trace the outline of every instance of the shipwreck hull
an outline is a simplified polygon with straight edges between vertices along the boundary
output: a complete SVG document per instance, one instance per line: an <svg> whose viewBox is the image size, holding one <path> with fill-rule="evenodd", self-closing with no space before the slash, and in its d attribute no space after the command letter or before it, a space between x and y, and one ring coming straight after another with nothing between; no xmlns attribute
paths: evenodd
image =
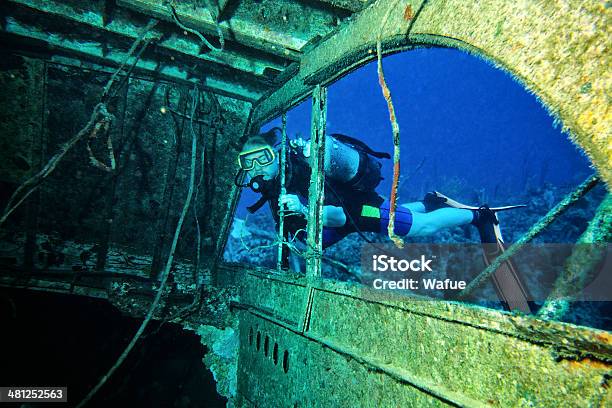
<svg viewBox="0 0 612 408"><path fill-rule="evenodd" d="M239 305L240 335L237 397L247 406L345 406L348 400L352 406L555 406L561 401L570 406L607 406L611 402L607 384L610 371L611 339L608 332L541 320L457 303L383 296L379 292L354 285L320 281L309 285L305 279L273 276L247 271Z"/></svg>
<svg viewBox="0 0 612 408"><path fill-rule="evenodd" d="M40 168L63 138L46 132L51 108L61 106L66 95L57 83L78 73L107 79L126 56L125 50L152 17L164 21L150 33L158 48L135 62L122 97L147 101L137 114L125 111L125 101L117 104L116 118L140 123L151 137L142 142L132 161L110 187L111 176L85 171L82 183L105 185L105 189L87 191L96 201L96 211L71 221L44 213L46 204L69 201L63 214L73 213L86 199L77 192L67 198L58 196L79 163L87 167L86 155L74 155L69 168L58 171L61 177L48 181L21 209L20 240L7 243L11 259L1 266L1 287L48 291L106 299L128 315L145 317L159 288L158 276L168 251L171 234L186 188L189 149L172 146L167 135L175 128L160 107L167 107L159 83L189 89L195 84L216 96L218 116L197 123L208 136L206 170L212 175L200 197L200 212L207 217L201 235L199 277L191 274L195 256L185 243L172 285L153 318L162 320L204 298L198 310L184 319L169 319L199 334L212 351L203 359L216 376L219 391L236 406L253 407L353 406L468 406L611 406L612 342L611 332L452 302L383 294L367 287L320 278L321 262L309 260L307 276L226 264L221 260L241 190L234 186L235 158L246 136L313 94L318 102L328 84L375 58L377 40L386 54L422 47L453 47L472 53L511 73L561 122L574 143L587 154L600 178L610 187L612 183L609 84L609 29L612 11L607 1L593 1L576 8L572 2L430 0L324 1L292 32L283 32L283 19L299 19L307 5L297 2L269 6L277 20L264 30L257 24L258 2L242 2L234 19L227 15L218 26L209 12L191 12L187 4L176 10L184 24L213 36L219 28L234 45L225 53L201 52L200 44L181 30L167 32L174 22L162 0L93 1L89 6L70 1L11 0L1 5L3 49L20 57L19 65L0 72L2 83L15 97L1 99L2 112L13 112L13 119L4 121L3 133L12 135L4 156L22 156L32 168L20 169L9 160L2 160L3 182L15 186ZM59 268L37 258L40 237L68 226L79 235L80 245L63 236L59 239L74 259ZM129 197L138 188L129 177L139 171L137 162L142 154L156 170L148 176L150 187L141 207L135 209L114 197ZM313 133L324 138L324 114L320 112ZM186 112L186 91L169 99ZM115 138L133 137L140 129L116 133ZM104 81L97 78L93 90L100 92ZM133 232L129 237L117 228L117 224ZM311 214L310 220L320 228L320 219ZM218 1L220 16L228 2ZM609 224L609 206L602 217ZM167 190L176 183L174 197ZM166 126L155 129L165 117ZM49 105L50 92L57 100Z"/></svg>

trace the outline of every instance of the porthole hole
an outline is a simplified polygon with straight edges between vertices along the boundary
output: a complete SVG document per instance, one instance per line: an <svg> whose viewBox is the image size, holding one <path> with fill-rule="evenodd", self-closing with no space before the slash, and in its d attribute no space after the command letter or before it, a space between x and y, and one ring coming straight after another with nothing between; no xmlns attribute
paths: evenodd
<svg viewBox="0 0 612 408"><path fill-rule="evenodd" d="M249 345L252 346L253 342L253 328L251 327L249 331L248 338Z"/></svg>
<svg viewBox="0 0 612 408"><path fill-rule="evenodd" d="M256 350L258 351L260 350L261 340L261 334L258 330L256 340Z"/></svg>
<svg viewBox="0 0 612 408"><path fill-rule="evenodd" d="M287 350L285 350L283 356L283 361L282 363L284 372L287 373L289 368L289 362L288 357L289 359L289 354Z"/></svg>
<svg viewBox="0 0 612 408"><path fill-rule="evenodd" d="M264 354L267 358L269 351L269 337L266 335L264 342Z"/></svg>
<svg viewBox="0 0 612 408"><path fill-rule="evenodd" d="M278 363L278 345L279 344L275 343L273 349L273 361L276 366Z"/></svg>

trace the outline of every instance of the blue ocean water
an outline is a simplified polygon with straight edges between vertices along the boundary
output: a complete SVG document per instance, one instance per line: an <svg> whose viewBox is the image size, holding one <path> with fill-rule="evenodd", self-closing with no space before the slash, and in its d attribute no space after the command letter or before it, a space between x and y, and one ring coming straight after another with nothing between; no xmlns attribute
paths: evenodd
<svg viewBox="0 0 612 408"><path fill-rule="evenodd" d="M391 91L401 134L401 175L400 202L417 200L426 192L434 189L442 191L449 186L460 187L459 199L473 201L477 191L486 194L492 204L504 204L504 198L524 194L527 188L548 183L569 188L585 179L590 172L588 159L572 143L538 100L507 73L478 58L458 50L436 48L398 53L384 58L383 63L386 80ZM376 64L374 60L329 86L327 132L347 134L365 141L374 149L393 153L392 134L387 106L378 83ZM288 132L291 138L299 135L307 139L310 134L311 103L309 99L288 112ZM392 160L384 160L383 173L385 177L377 191L388 198L392 179ZM245 188L236 214L241 218L246 214L245 207L257 199L257 195ZM262 130L281 125L278 119L265 126Z"/></svg>
<svg viewBox="0 0 612 408"><path fill-rule="evenodd" d="M588 159L571 141L538 99L509 74L471 55L452 49L423 49L391 55L383 60L385 76L392 95L401 135L401 170L399 204L422 199L426 192L436 190L469 205L494 205L527 204L525 209L501 213L499 217L506 243L515 242L560 200L593 173ZM387 105L378 83L377 68L375 60L330 85L328 95L327 134L342 133L362 140L375 150L393 153L393 138ZM267 205L249 219L245 208L260 197L245 187L241 197L225 255L225 260L274 268L276 264L276 246L271 246L275 227ZM605 190L600 186L574 206L537 237L536 242L559 243L574 243L585 228ZM569 322L604 328L610 325L606 303L580 303L564 319ZM347 265L359 266L363 239L356 234L352 234L325 250L326 255ZM311 103L309 99L287 112L287 130L289 137L310 138ZM438 242L479 242L480 238L474 228L457 228L432 237L416 238ZM390 197L393 160L382 160L384 179L376 190L381 196ZM322 276L339 280L355 280L356 277L324 263ZM527 286L534 289L542 286L542 275L535 268L527 276ZM305 271L304 261L295 257L292 270ZM282 123L277 119L260 129L265 131ZM487 301L479 304L500 309L500 303Z"/></svg>

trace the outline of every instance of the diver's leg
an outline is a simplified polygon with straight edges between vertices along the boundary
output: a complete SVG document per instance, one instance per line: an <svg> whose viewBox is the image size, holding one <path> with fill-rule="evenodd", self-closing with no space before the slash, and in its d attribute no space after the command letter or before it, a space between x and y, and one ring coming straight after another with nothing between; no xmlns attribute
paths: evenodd
<svg viewBox="0 0 612 408"><path fill-rule="evenodd" d="M407 236L427 236L432 235L443 229L463 225L470 224L474 218L473 211L465 209L447 208L443 208L427 213L412 213L412 224L408 233Z"/></svg>
<svg viewBox="0 0 612 408"><path fill-rule="evenodd" d="M290 270L297 273L301 273L302 271L301 265L300 258L297 256L292 252L289 254L289 258Z"/></svg>
<svg viewBox="0 0 612 408"><path fill-rule="evenodd" d="M400 207L408 209L413 213L417 212L420 213L424 213L426 212L426 208L423 202L424 201L417 201L415 202L405 203L400 205Z"/></svg>
<svg viewBox="0 0 612 408"><path fill-rule="evenodd" d="M474 219L474 212L468 209L448 208L443 208L427 212L417 211L425 209L417 204L424 204L419 202L416 203L408 203L408 205L415 204L413 207L416 211L412 211L408 206L404 205L400 206L396 211L394 231L397 235L404 236L427 236L432 235L443 229L472 223ZM387 233L387 228L389 221L389 202L385 201L380 208L380 233Z"/></svg>
<svg viewBox="0 0 612 408"><path fill-rule="evenodd" d="M322 234L322 248L324 249L334 244L344 238L346 235L339 232L340 231L336 228L323 227Z"/></svg>
<svg viewBox="0 0 612 408"><path fill-rule="evenodd" d="M429 191L422 200L414 202L401 204L400 208L401 207L409 209L413 213L426 213L434 211L443 208L449 208L450 206L446 204L446 200L440 197L435 193Z"/></svg>
<svg viewBox="0 0 612 408"><path fill-rule="evenodd" d="M413 220L414 212L408 208L402 205L397 207L395 214L394 230L397 235L403 236L407 235L411 227ZM376 231L383 234L388 234L389 214L389 202L385 201L380 208L380 217L377 229L372 229L367 231Z"/></svg>

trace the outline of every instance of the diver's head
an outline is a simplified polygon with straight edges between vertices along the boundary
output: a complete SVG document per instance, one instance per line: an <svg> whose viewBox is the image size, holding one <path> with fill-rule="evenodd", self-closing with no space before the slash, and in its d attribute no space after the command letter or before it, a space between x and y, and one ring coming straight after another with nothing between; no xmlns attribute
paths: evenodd
<svg viewBox="0 0 612 408"><path fill-rule="evenodd" d="M248 175L251 179L260 175L265 180L271 180L275 178L279 170L279 166L278 157L273 147L276 140L275 128L265 133L256 135L248 139L238 156L238 161L242 170L246 171Z"/></svg>

